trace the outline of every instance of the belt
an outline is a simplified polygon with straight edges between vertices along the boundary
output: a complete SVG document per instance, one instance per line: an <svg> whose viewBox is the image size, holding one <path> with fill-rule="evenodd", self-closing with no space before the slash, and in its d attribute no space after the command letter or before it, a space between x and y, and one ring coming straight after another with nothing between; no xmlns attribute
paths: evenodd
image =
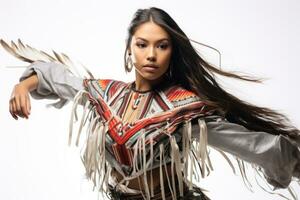
<svg viewBox="0 0 300 200"><path fill-rule="evenodd" d="M210 200L201 190L201 189L195 186L191 189L189 190L187 186L185 186L184 189L184 196L182 197L179 196L179 189L176 190L176 194L177 198L176 200ZM110 196L112 200L142 200L146 199L145 194L144 197L142 193L135 194L125 193L117 191L116 190L115 188L110 185L109 186ZM159 187L158 189L154 190L154 196L150 198L152 199L150 200L160 200L162 199L162 195ZM172 195L170 191L171 190L166 190L165 193L165 199L168 200L175 200L173 199L172 199Z"/></svg>

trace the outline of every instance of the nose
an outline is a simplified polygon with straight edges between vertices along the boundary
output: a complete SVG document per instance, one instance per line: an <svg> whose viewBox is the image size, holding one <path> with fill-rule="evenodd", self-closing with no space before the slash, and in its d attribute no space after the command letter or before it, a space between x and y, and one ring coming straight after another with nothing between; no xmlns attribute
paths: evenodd
<svg viewBox="0 0 300 200"><path fill-rule="evenodd" d="M154 62L156 61L155 49L154 48L150 48L150 49L147 56L147 61Z"/></svg>
<svg viewBox="0 0 300 200"><path fill-rule="evenodd" d="M156 57L152 56L148 56L147 59L147 61L154 62L156 61Z"/></svg>

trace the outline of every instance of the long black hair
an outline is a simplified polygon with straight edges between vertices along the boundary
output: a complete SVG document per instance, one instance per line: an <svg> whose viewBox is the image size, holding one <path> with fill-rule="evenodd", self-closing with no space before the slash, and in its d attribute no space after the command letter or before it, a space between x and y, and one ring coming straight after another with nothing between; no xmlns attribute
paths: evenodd
<svg viewBox="0 0 300 200"><path fill-rule="evenodd" d="M199 55L192 45L191 41L172 18L162 9L152 7L147 9L138 9L135 14L128 28L128 34L126 47L124 55L125 66L125 70L128 71L128 67L126 64L127 55L133 35L138 26L146 22L152 21L163 28L170 36L173 49L168 74L170 74L174 84L178 84L186 89L194 92L204 101L211 105L212 104L222 110L223 115L228 121L242 125L250 130L267 132L271 134L277 135L281 134L293 137L299 136L300 132L296 127L292 126L286 116L273 110L268 108L255 106L236 97L222 89L215 78L215 74L251 82L261 82L261 80L247 76L229 72L219 69L206 61Z"/></svg>

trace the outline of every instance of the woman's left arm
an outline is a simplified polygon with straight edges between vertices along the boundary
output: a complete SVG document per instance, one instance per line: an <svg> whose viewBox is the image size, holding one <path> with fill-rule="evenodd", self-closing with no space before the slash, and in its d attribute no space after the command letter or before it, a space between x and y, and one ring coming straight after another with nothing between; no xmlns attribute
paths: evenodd
<svg viewBox="0 0 300 200"><path fill-rule="evenodd" d="M288 187L291 181L292 177L300 178L300 137L294 140L282 135L274 135L264 132L251 131L240 125L229 122L225 119L217 116L205 117L208 134L208 144L215 148L229 153L243 160L257 165L261 167L268 182L276 188L284 188ZM199 125L193 125L193 135L199 135Z"/></svg>

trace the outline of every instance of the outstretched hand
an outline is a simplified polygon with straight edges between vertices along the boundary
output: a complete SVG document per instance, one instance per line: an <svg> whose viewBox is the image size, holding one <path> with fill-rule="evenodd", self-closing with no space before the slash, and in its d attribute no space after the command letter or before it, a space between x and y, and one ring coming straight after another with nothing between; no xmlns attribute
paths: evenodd
<svg viewBox="0 0 300 200"><path fill-rule="evenodd" d="M13 118L17 120L18 120L18 117L20 117L28 119L28 118L30 114L31 107L29 91L27 87L24 84L20 83L15 85L12 92L11 97L9 101L9 111Z"/></svg>

